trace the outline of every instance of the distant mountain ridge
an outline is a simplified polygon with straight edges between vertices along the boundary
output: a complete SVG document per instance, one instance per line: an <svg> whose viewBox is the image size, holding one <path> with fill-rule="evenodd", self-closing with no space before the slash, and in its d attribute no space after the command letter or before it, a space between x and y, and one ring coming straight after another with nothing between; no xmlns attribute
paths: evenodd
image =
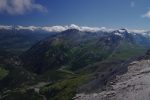
<svg viewBox="0 0 150 100"><path fill-rule="evenodd" d="M150 32L145 30L137 30L119 29L120 30L113 29L109 29L104 27L98 28L100 27L93 27L79 26L72 24L69 26L18 26L20 25L13 26L9 25L11 26L0 25L0 36L1 40L0 41L0 45L1 49L11 49L8 51L16 51L17 47L19 52L25 51L40 40L42 40L53 34L60 33L64 31L65 31L69 30L74 29L78 30L83 33L110 33L110 34L112 33L116 35L124 37L123 36L125 35L132 34L132 36L136 42L142 45L149 46L150 36ZM124 34L127 33L129 34Z"/></svg>
<svg viewBox="0 0 150 100"><path fill-rule="evenodd" d="M117 30L121 32L122 31L124 30L120 29L121 30L116 29L103 27L94 27L84 26L80 26L73 24L69 25L60 26L62 25L49 26L48 25L46 26L32 26L34 25L29 26L13 25L8 25L10 26L6 25L0 25L0 30L14 30L14 29L18 30L22 30L26 31L24 30L33 31L37 31L52 32L62 32L69 29L75 29L79 30L83 32L97 32L101 31L106 32L111 32ZM136 29L124 29L130 33L136 33L144 35L150 36L150 31L146 30Z"/></svg>
<svg viewBox="0 0 150 100"><path fill-rule="evenodd" d="M76 63L83 60L82 65L77 67L79 67L89 65L85 62L91 62L102 61L102 60L107 58L111 55L115 54L115 57L117 52L127 52L121 50L134 49L143 49L147 48L149 41L150 43L150 38L144 37L143 35L134 33L135 34L129 33L126 29L122 29L109 32L104 31L92 32L84 32L77 29L69 29L67 30L52 36L40 42L33 46L30 50L25 53L24 58L24 59L28 59L30 61L25 62L26 66L35 68L35 72L39 70L39 71L46 70L52 67L59 67L67 64L71 64L76 65L80 65L80 63ZM80 58L83 58L78 61L76 61L80 55Z"/></svg>
<svg viewBox="0 0 150 100"><path fill-rule="evenodd" d="M41 31L36 31L24 30L8 29L0 29L0 47L3 51L4 50L17 54L17 53L19 54L25 51L31 47L33 45L39 41L53 34L55 34L53 31L53 33Z"/></svg>

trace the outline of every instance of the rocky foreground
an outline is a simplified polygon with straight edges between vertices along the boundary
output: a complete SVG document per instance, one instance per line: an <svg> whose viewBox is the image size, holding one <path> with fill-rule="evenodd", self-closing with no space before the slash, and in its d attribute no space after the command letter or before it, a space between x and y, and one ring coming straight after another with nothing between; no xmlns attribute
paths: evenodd
<svg viewBox="0 0 150 100"><path fill-rule="evenodd" d="M110 85L105 91L98 93L87 94L81 93L83 94L78 94L72 99L77 100L150 100L150 60L142 60L138 61L135 61L131 63L130 64L128 67L128 72L122 75L119 75L115 77L117 78L109 83Z"/></svg>

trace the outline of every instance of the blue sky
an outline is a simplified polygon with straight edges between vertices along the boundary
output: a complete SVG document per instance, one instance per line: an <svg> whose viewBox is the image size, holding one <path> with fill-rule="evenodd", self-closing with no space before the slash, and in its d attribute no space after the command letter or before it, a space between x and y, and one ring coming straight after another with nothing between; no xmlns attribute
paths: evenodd
<svg viewBox="0 0 150 100"><path fill-rule="evenodd" d="M150 27L150 0L0 0L0 24L5 25L30 25L43 26L47 25L51 26L56 25L67 25L74 24L82 26L102 27L119 28L140 29L149 29Z"/></svg>

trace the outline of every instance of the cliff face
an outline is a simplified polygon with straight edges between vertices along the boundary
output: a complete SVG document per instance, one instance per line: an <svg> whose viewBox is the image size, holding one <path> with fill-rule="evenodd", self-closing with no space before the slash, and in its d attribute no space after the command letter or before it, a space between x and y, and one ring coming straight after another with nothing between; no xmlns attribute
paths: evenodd
<svg viewBox="0 0 150 100"><path fill-rule="evenodd" d="M129 64L128 68L128 72L122 75L120 75L116 76L115 80L112 81L107 84L109 84L106 90L102 92L98 93L86 94L77 94L76 97L73 98L76 100L149 100L150 96L150 60L148 59L142 59L144 60L136 61L135 61ZM148 55L146 54L147 56L145 57L148 57Z"/></svg>

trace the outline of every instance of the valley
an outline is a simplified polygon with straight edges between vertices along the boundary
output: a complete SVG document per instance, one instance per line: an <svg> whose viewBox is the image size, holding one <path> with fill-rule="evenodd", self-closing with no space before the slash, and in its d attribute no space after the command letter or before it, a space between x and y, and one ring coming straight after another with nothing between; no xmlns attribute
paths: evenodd
<svg viewBox="0 0 150 100"><path fill-rule="evenodd" d="M18 55L19 54L13 53L8 51L7 48L2 51L0 56L1 60L0 80L1 96L1 100L19 100L23 98L30 100L59 100L60 97L63 100L69 100L74 97L75 98L81 97L83 96L77 93L91 93L103 91L107 88L107 83L117 75L125 73L128 71L127 66L138 57L143 56L148 48L146 43L150 43L150 38L134 33L130 33L124 29L116 30L109 32L105 31L93 32L85 32L75 29L68 29L68 30L55 34L47 36L46 34L46 39L42 39L42 36L40 41L35 42L35 44L30 43L30 45L34 45L30 48L27 46L29 49L24 51ZM83 95L86 99L86 96ZM136 36L132 34L136 34ZM75 93L77 96L75 97ZM13 47L16 48L16 46Z"/></svg>

